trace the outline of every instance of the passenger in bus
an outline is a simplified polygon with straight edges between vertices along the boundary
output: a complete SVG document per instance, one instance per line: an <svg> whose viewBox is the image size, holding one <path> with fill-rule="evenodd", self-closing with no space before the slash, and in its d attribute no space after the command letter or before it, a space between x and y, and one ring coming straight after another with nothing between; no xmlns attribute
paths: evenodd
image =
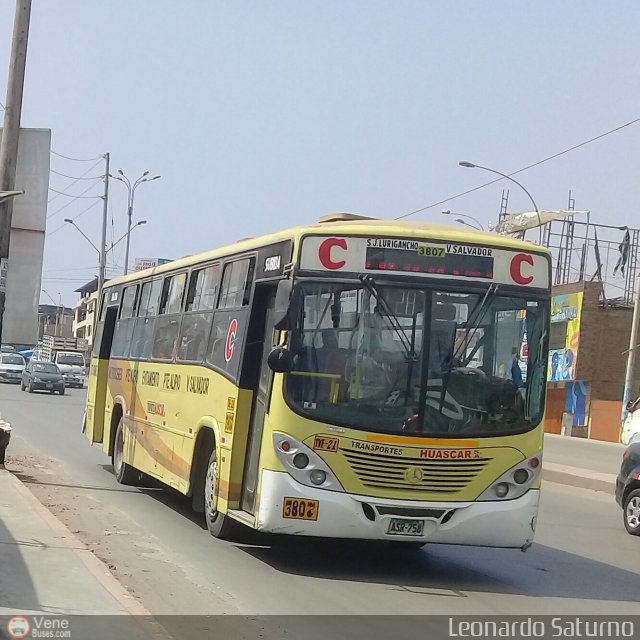
<svg viewBox="0 0 640 640"><path fill-rule="evenodd" d="M153 349L153 356L162 359L168 359L173 358L176 340L175 333L171 326L167 326L160 329L155 338Z"/></svg>
<svg viewBox="0 0 640 640"><path fill-rule="evenodd" d="M205 336L205 325L201 322L199 318L194 318L191 324L187 328L182 340L182 359L193 361L197 361L202 359L204 354Z"/></svg>
<svg viewBox="0 0 640 640"><path fill-rule="evenodd" d="M330 378L326 378L322 385L321 398L326 399L330 399L331 393L332 385L338 384L339 389L337 397L338 401L342 401L346 398L347 392L347 383L345 379L345 371L348 358L348 351L344 349L339 349L338 332L335 328L323 329L321 334L322 342L322 348L317 350L318 368L320 372L333 376Z"/></svg>

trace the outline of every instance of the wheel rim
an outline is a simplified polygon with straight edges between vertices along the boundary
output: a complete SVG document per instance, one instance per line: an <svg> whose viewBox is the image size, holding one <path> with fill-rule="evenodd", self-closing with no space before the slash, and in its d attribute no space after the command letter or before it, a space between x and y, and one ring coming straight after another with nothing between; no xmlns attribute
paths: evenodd
<svg viewBox="0 0 640 640"><path fill-rule="evenodd" d="M116 440L114 448L114 468L117 474L119 474L122 466L123 456L123 430L119 429L116 435Z"/></svg>
<svg viewBox="0 0 640 640"><path fill-rule="evenodd" d="M218 514L217 509L217 460L214 458L210 463L207 469L205 480L204 500L205 512L209 520L212 522L216 519Z"/></svg>
<svg viewBox="0 0 640 640"><path fill-rule="evenodd" d="M635 529L640 526L640 497L634 497L628 502L626 510L626 517L627 523L630 528Z"/></svg>

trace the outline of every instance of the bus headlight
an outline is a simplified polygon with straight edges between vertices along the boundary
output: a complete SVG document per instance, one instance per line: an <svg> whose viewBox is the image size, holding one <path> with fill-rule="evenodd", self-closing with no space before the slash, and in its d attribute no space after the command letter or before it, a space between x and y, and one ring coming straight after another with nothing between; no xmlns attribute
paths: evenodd
<svg viewBox="0 0 640 640"><path fill-rule="evenodd" d="M313 450L297 440L282 433L274 432L273 437L274 448L278 458L290 475L297 481L304 485L329 490L343 492L343 488L332 471L322 458Z"/></svg>
<svg viewBox="0 0 640 640"><path fill-rule="evenodd" d="M542 452L539 452L533 456L520 462L496 480L479 496L478 501L486 501L511 500L520 497L526 493L540 474L541 466Z"/></svg>

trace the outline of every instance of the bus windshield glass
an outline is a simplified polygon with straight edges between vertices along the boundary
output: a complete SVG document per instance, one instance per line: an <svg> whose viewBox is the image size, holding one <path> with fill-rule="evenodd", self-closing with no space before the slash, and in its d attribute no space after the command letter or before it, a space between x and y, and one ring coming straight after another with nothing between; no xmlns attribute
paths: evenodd
<svg viewBox="0 0 640 640"><path fill-rule="evenodd" d="M545 351L548 299L502 293L495 284L464 293L397 286L379 286L369 279L360 285L340 283L333 284L305 282L300 284L295 323L289 340L294 363L285 380L285 393L290 406L301 415L326 423L386 433L467 436L502 435L525 431L537 425L542 417L546 371Z"/></svg>

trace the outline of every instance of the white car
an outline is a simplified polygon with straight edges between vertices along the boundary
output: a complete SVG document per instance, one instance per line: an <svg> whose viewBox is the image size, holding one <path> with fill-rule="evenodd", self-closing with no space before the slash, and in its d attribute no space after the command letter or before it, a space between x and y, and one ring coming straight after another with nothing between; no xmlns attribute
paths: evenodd
<svg viewBox="0 0 640 640"><path fill-rule="evenodd" d="M0 355L0 382L8 382L19 383L26 365L25 359L19 353L2 352Z"/></svg>
<svg viewBox="0 0 640 640"><path fill-rule="evenodd" d="M639 398L628 405L628 414L623 424L621 440L623 444L630 445L631 443L640 442L640 398Z"/></svg>

